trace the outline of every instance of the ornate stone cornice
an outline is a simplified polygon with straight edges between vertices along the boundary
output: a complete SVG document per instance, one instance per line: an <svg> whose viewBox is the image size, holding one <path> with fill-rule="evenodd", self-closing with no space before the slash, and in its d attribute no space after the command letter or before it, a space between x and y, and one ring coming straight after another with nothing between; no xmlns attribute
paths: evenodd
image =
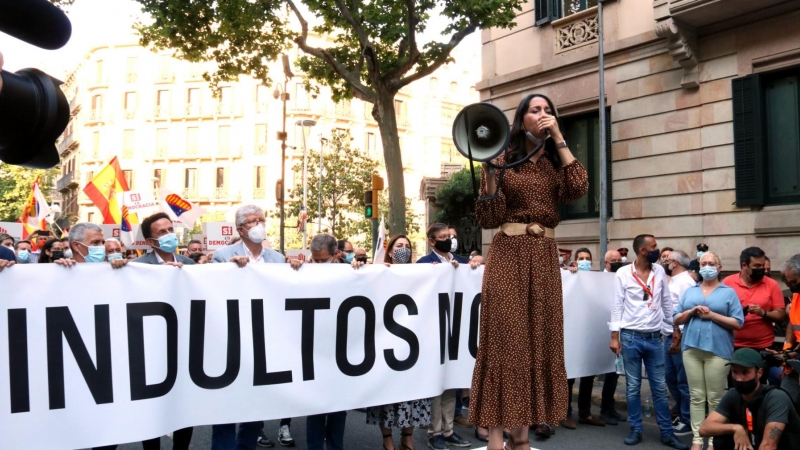
<svg viewBox="0 0 800 450"><path fill-rule="evenodd" d="M687 88L695 88L699 87L699 77L698 62L696 54L696 37L693 31L680 26L671 16L663 20L657 21L655 31L657 36L667 39L670 53L674 60L682 66L684 71L681 82L682 87Z"/></svg>

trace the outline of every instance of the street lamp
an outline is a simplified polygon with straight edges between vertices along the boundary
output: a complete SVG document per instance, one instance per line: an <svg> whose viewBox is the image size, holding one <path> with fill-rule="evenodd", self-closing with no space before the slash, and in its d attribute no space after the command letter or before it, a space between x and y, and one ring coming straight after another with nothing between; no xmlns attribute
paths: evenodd
<svg viewBox="0 0 800 450"><path fill-rule="evenodd" d="M319 162L318 185L318 228L317 226L318 233L321 229L322 215L322 182L323 160L325 146L328 142L328 138L320 137L321 144L320 151Z"/></svg>
<svg viewBox="0 0 800 450"><path fill-rule="evenodd" d="M281 85L277 84L272 96L276 99L280 98L283 104L282 123L282 131L277 133L279 141L281 139L281 174L280 181L281 189L280 198L277 199L280 205L280 216L279 220L280 234L280 252L285 255L285 198L285 172L286 146L287 135L286 128L286 104L290 97L287 91L287 83L293 76L289 62L288 55L282 54L281 56L285 78L281 90Z"/></svg>
<svg viewBox="0 0 800 450"><path fill-rule="evenodd" d="M302 249L306 250L306 241L307 233L305 219L304 217L307 213L307 149L305 133L305 127L312 127L316 125L316 121L308 119L303 120L299 120L294 124L301 127L301 132L303 139L303 201L301 213L300 215L303 220L302 224L303 238Z"/></svg>

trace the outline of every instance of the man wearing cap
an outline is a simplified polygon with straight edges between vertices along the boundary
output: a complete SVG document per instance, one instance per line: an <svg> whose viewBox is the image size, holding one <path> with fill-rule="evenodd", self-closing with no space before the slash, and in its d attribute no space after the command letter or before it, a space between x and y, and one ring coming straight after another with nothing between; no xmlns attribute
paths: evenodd
<svg viewBox="0 0 800 450"><path fill-rule="evenodd" d="M699 432L702 437L714 437L714 450L736 449L759 450L773 449L787 450L800 448L800 418L787 393L779 388L762 385L759 380L764 370L764 363L759 353L753 349L743 348L734 352L730 361L731 375L734 381L733 389L729 389L721 400L715 411L710 413L701 425Z"/></svg>

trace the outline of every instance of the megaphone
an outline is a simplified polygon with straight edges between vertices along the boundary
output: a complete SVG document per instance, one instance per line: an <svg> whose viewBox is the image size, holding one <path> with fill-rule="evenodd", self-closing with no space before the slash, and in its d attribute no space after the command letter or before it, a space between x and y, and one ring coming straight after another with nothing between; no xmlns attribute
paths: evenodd
<svg viewBox="0 0 800 450"><path fill-rule="evenodd" d="M475 103L466 106L459 112L454 121L452 131L453 141L458 151L472 161L484 162L493 160L508 147L510 136L510 125L505 113L496 106L490 103Z"/></svg>

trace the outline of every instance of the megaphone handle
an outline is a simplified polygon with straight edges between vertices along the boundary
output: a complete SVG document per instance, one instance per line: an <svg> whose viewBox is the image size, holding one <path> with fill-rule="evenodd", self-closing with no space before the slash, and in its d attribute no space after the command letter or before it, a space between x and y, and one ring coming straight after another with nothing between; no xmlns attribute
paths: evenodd
<svg viewBox="0 0 800 450"><path fill-rule="evenodd" d="M471 182L472 182L474 198L478 199L479 195L477 185L475 179L475 173L472 153L471 150L470 139L467 139L468 158L470 162ZM469 134L468 115L464 114L464 120L467 137Z"/></svg>

